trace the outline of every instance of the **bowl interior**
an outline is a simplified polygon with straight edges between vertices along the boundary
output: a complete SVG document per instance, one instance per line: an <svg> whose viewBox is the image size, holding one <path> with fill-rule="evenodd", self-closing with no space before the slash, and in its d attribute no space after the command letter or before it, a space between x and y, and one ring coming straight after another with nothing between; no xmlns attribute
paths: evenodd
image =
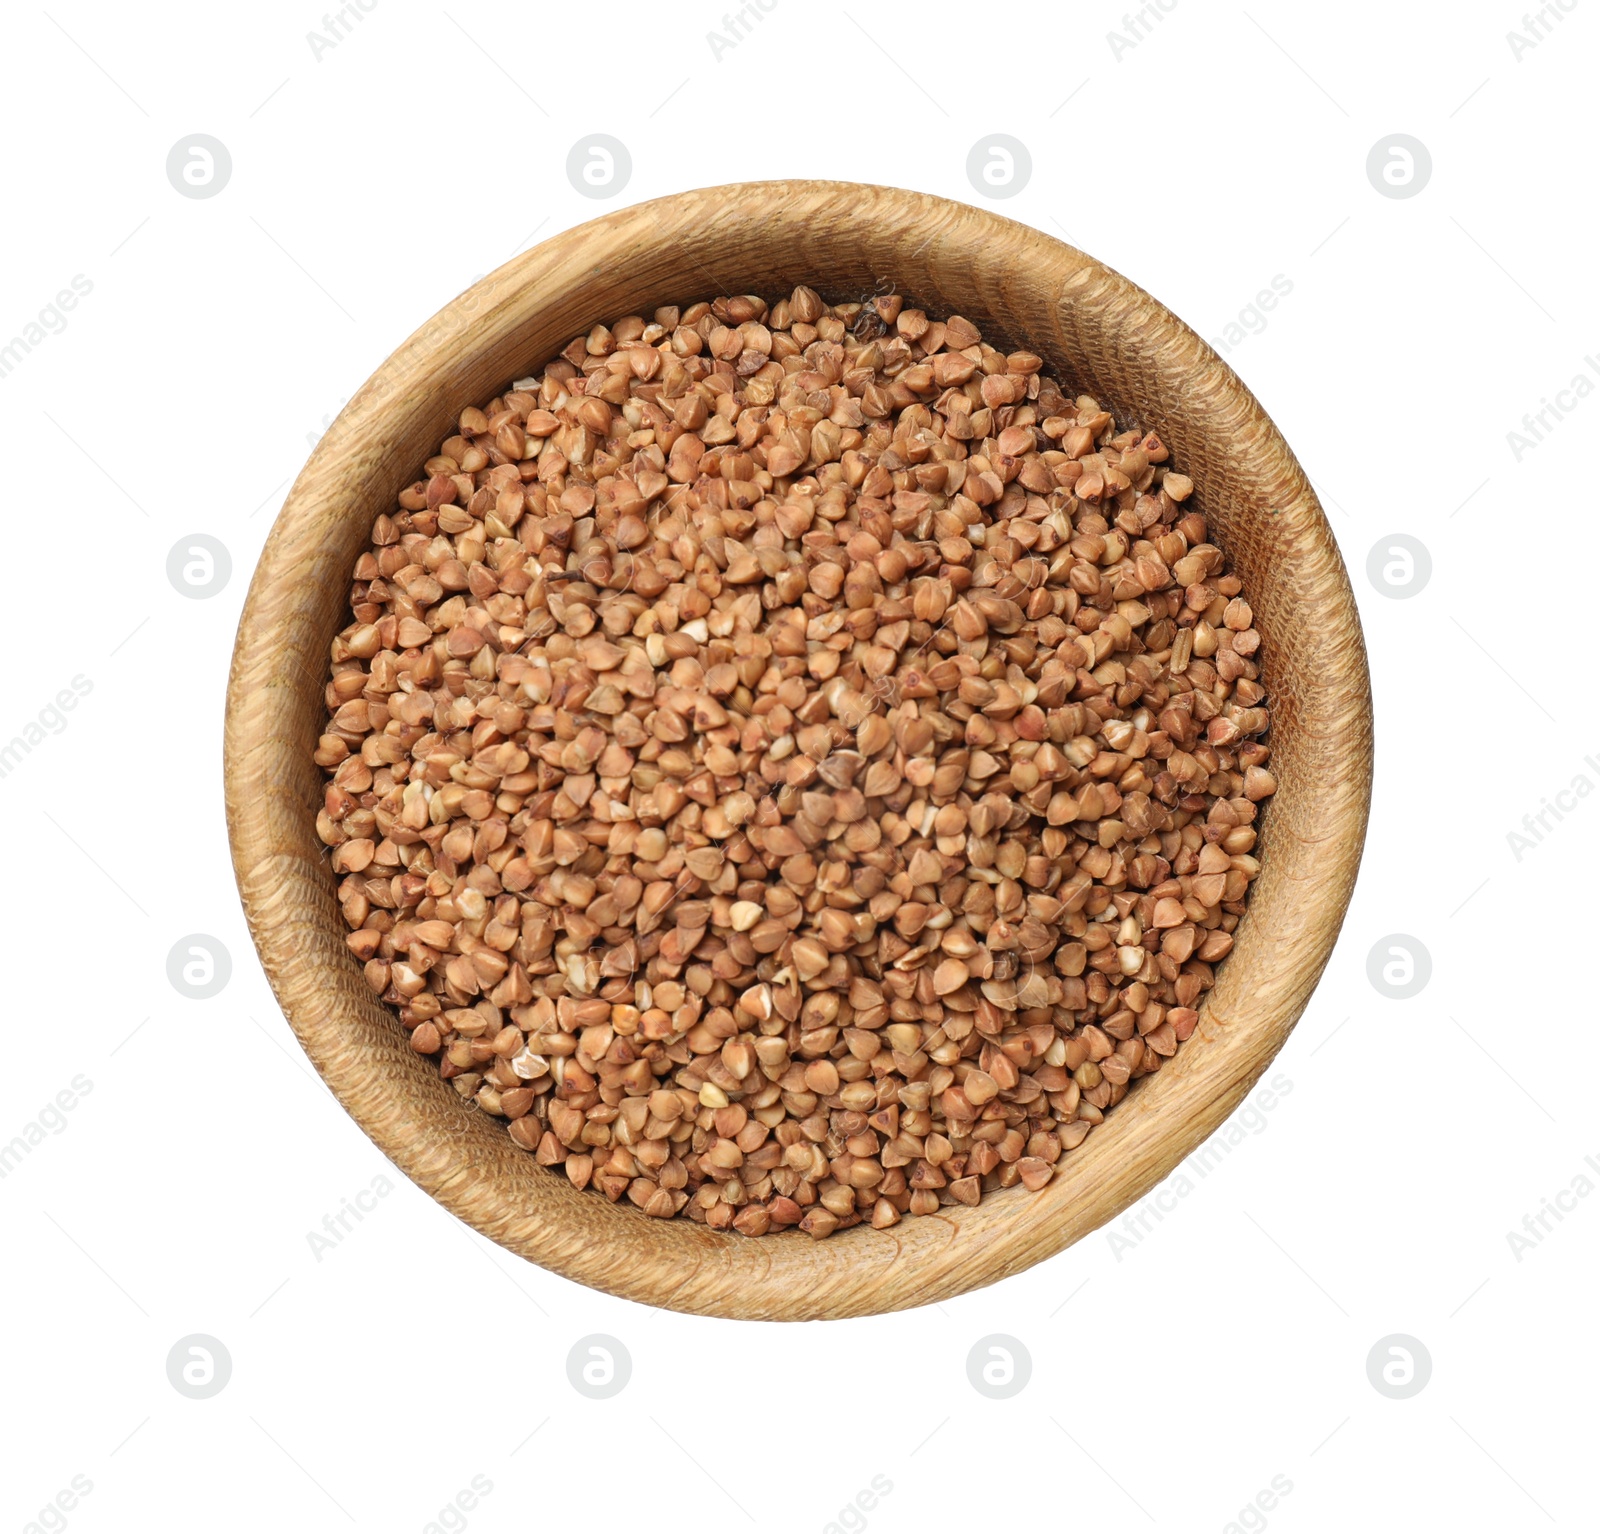
<svg viewBox="0 0 1600 1534"><path fill-rule="evenodd" d="M346 407L302 471L267 544L242 619L228 701L226 772L230 830L243 902L266 970L306 1050L360 1125L409 1175L464 1220L521 1255L590 1285L650 1303L727 1316L792 1319L871 1313L934 1301L1013 1273L1088 1233L1139 1197L1221 1124L1282 1044L1322 970L1349 898L1365 826L1372 740L1365 660L1347 576L1312 490L1274 426L1236 377L1196 335L1132 283L1061 242L981 210L909 192L839 183L793 181L708 189L622 210L550 240L478 282L414 334ZM371 994L346 946L329 867L313 826L323 779L311 756L321 727L329 642L346 619L349 574L374 519L417 474L465 405L481 403L542 364L593 323L724 293L784 294L803 281L834 302L894 289L933 315L964 314L994 343L1037 351L1067 391L1093 394L1120 422L1159 431L1243 582L1261 634L1278 792L1264 820L1261 877L1193 1039L1111 1113L1037 1196L1017 1188L879 1232L862 1226L818 1243L796 1232L750 1240L679 1220L655 1221L570 1186L512 1145L502 1125L468 1106L410 1049L398 1020Z"/></svg>

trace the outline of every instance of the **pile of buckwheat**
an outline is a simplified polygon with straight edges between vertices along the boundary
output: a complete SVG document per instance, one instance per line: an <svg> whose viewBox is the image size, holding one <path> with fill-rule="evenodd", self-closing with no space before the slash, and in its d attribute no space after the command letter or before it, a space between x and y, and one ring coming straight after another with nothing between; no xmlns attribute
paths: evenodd
<svg viewBox="0 0 1600 1534"><path fill-rule="evenodd" d="M533 377L460 416L458 429L376 524L354 571L351 623L333 641L328 726L315 757L330 777L317 831L332 853L351 950L439 1073L575 1186L752 1236L794 1225L818 1238L867 1220L879 1228L1017 1183L1037 1191L1137 1078L1157 1071L1191 1033L1257 874L1255 817L1273 788L1252 612L1156 435L1122 430L1095 399L1065 397L1033 353L995 351L966 318L933 319L894 296L831 306L805 286L775 304L742 295L598 325Z"/></svg>

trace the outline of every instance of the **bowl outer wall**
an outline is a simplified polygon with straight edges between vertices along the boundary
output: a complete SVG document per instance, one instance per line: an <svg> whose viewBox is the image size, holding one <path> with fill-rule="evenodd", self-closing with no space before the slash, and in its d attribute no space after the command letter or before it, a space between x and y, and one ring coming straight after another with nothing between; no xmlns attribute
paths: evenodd
<svg viewBox="0 0 1600 1534"><path fill-rule="evenodd" d="M1366 827L1372 763L1371 704L1364 647L1349 580L1320 505L1282 436L1236 375L1183 323L1127 279L1060 241L987 211L916 192L839 182L781 181L701 189L622 209L553 237L482 279L410 336L344 408L299 475L265 545L241 619L229 683L225 729L225 793L235 869L247 920L270 982L303 1047L356 1122L403 1171L456 1215L510 1250L572 1279L643 1303L732 1318L809 1319L863 1315L931 1303L1014 1274L1080 1239L1142 1197L1227 1118L1281 1047L1325 966L1351 895ZM1261 876L1193 1038L1099 1125L1040 1194L1015 1188L877 1232L864 1225L817 1243L795 1231L752 1240L683 1220L657 1221L570 1185L514 1146L500 1124L462 1101L413 1050L393 1013L373 996L348 948L324 849L313 831L324 780L311 758L322 723L330 640L347 619L350 571L376 517L451 431L458 412L531 373L592 324L720 293L757 292L771 299L805 281L834 302L869 296L884 278L932 315L965 314L992 344L1035 350L1066 390L1093 394L1124 423L1157 430L1196 487L1194 498L1243 581L1261 636L1278 790L1263 821Z"/></svg>

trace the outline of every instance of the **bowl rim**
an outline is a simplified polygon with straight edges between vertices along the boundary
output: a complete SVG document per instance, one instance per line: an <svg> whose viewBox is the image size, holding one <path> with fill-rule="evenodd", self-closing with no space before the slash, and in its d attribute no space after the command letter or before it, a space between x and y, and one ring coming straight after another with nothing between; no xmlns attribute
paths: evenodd
<svg viewBox="0 0 1600 1534"><path fill-rule="evenodd" d="M1224 1122L1281 1048L1327 963L1350 899L1366 831L1372 767L1371 701L1363 639L1347 573L1316 495L1280 433L1239 377L1184 323L1129 280L1063 241L985 209L915 191L797 178L701 188L619 208L549 238L478 281L403 341L343 409L298 474L258 561L239 623L224 712L224 792L234 869L250 933L283 1012L330 1089L382 1152L454 1215L517 1254L593 1288L652 1305L733 1318L812 1319L871 1314L935 1302L1020 1271L1099 1228L1148 1193ZM303 766L284 691L321 690L332 619L350 580L335 531L370 507L389 415L426 412L418 379L442 397L462 374L461 357L481 358L561 304L578 304L600 249L638 257L688 220L729 230L766 219L802 250L807 221L867 214L905 238L922 231L944 258L996 263L998 284L1025 268L1074 335L1126 334L1131 361L1182 394L1184 418L1212 423L1231 463L1273 508L1273 539L1282 544L1296 609L1315 632L1294 639L1324 667L1294 700L1294 732L1317 745L1327 782L1283 782L1266 822L1272 852L1191 1042L1111 1113L1038 1195L1011 1190L877 1232L866 1224L817 1243L795 1231L753 1239L710 1231L686 1219L659 1221L574 1189L513 1146L500 1123L461 1103L409 1049L397 1019L372 996L346 947L325 861L300 848L312 816L293 782ZM394 1039L373 1030L386 1017Z"/></svg>

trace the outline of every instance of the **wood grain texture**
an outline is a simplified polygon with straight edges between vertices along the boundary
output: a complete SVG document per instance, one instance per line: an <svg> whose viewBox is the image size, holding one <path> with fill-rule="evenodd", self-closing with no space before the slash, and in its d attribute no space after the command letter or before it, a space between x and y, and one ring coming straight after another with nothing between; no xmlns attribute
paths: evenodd
<svg viewBox="0 0 1600 1534"><path fill-rule="evenodd" d="M547 241L481 280L412 335L342 411L299 476L265 546L240 623L227 698L225 765L228 824L242 902L267 975L304 1048L351 1115L395 1164L460 1218L516 1253L579 1282L652 1305L727 1317L790 1320L855 1316L925 1304L996 1281L1062 1250L1134 1203L1224 1121L1284 1043L1328 958L1349 900L1365 835L1372 759L1371 710L1364 646L1346 572L1316 497L1280 434L1238 378L1190 329L1127 279L1059 241L985 211L914 192L844 183L795 180L708 188L620 210ZM751 1240L682 1220L657 1221L572 1187L512 1145L502 1124L466 1105L410 1047L399 1021L372 995L346 946L333 875L313 827L323 779L314 763L331 639L345 619L349 573L375 518L412 479L465 405L482 403L598 321L725 293L757 292L772 300L804 281L835 302L869 294L881 277L933 315L964 314L994 343L1036 350L1066 389L1092 393L1126 425L1157 429L1196 486L1195 498L1244 583L1261 634L1278 791L1264 820L1261 872L1229 958L1191 1040L1096 1128L1042 1194L1015 1189L880 1232L863 1226L818 1243L796 1232Z"/></svg>

